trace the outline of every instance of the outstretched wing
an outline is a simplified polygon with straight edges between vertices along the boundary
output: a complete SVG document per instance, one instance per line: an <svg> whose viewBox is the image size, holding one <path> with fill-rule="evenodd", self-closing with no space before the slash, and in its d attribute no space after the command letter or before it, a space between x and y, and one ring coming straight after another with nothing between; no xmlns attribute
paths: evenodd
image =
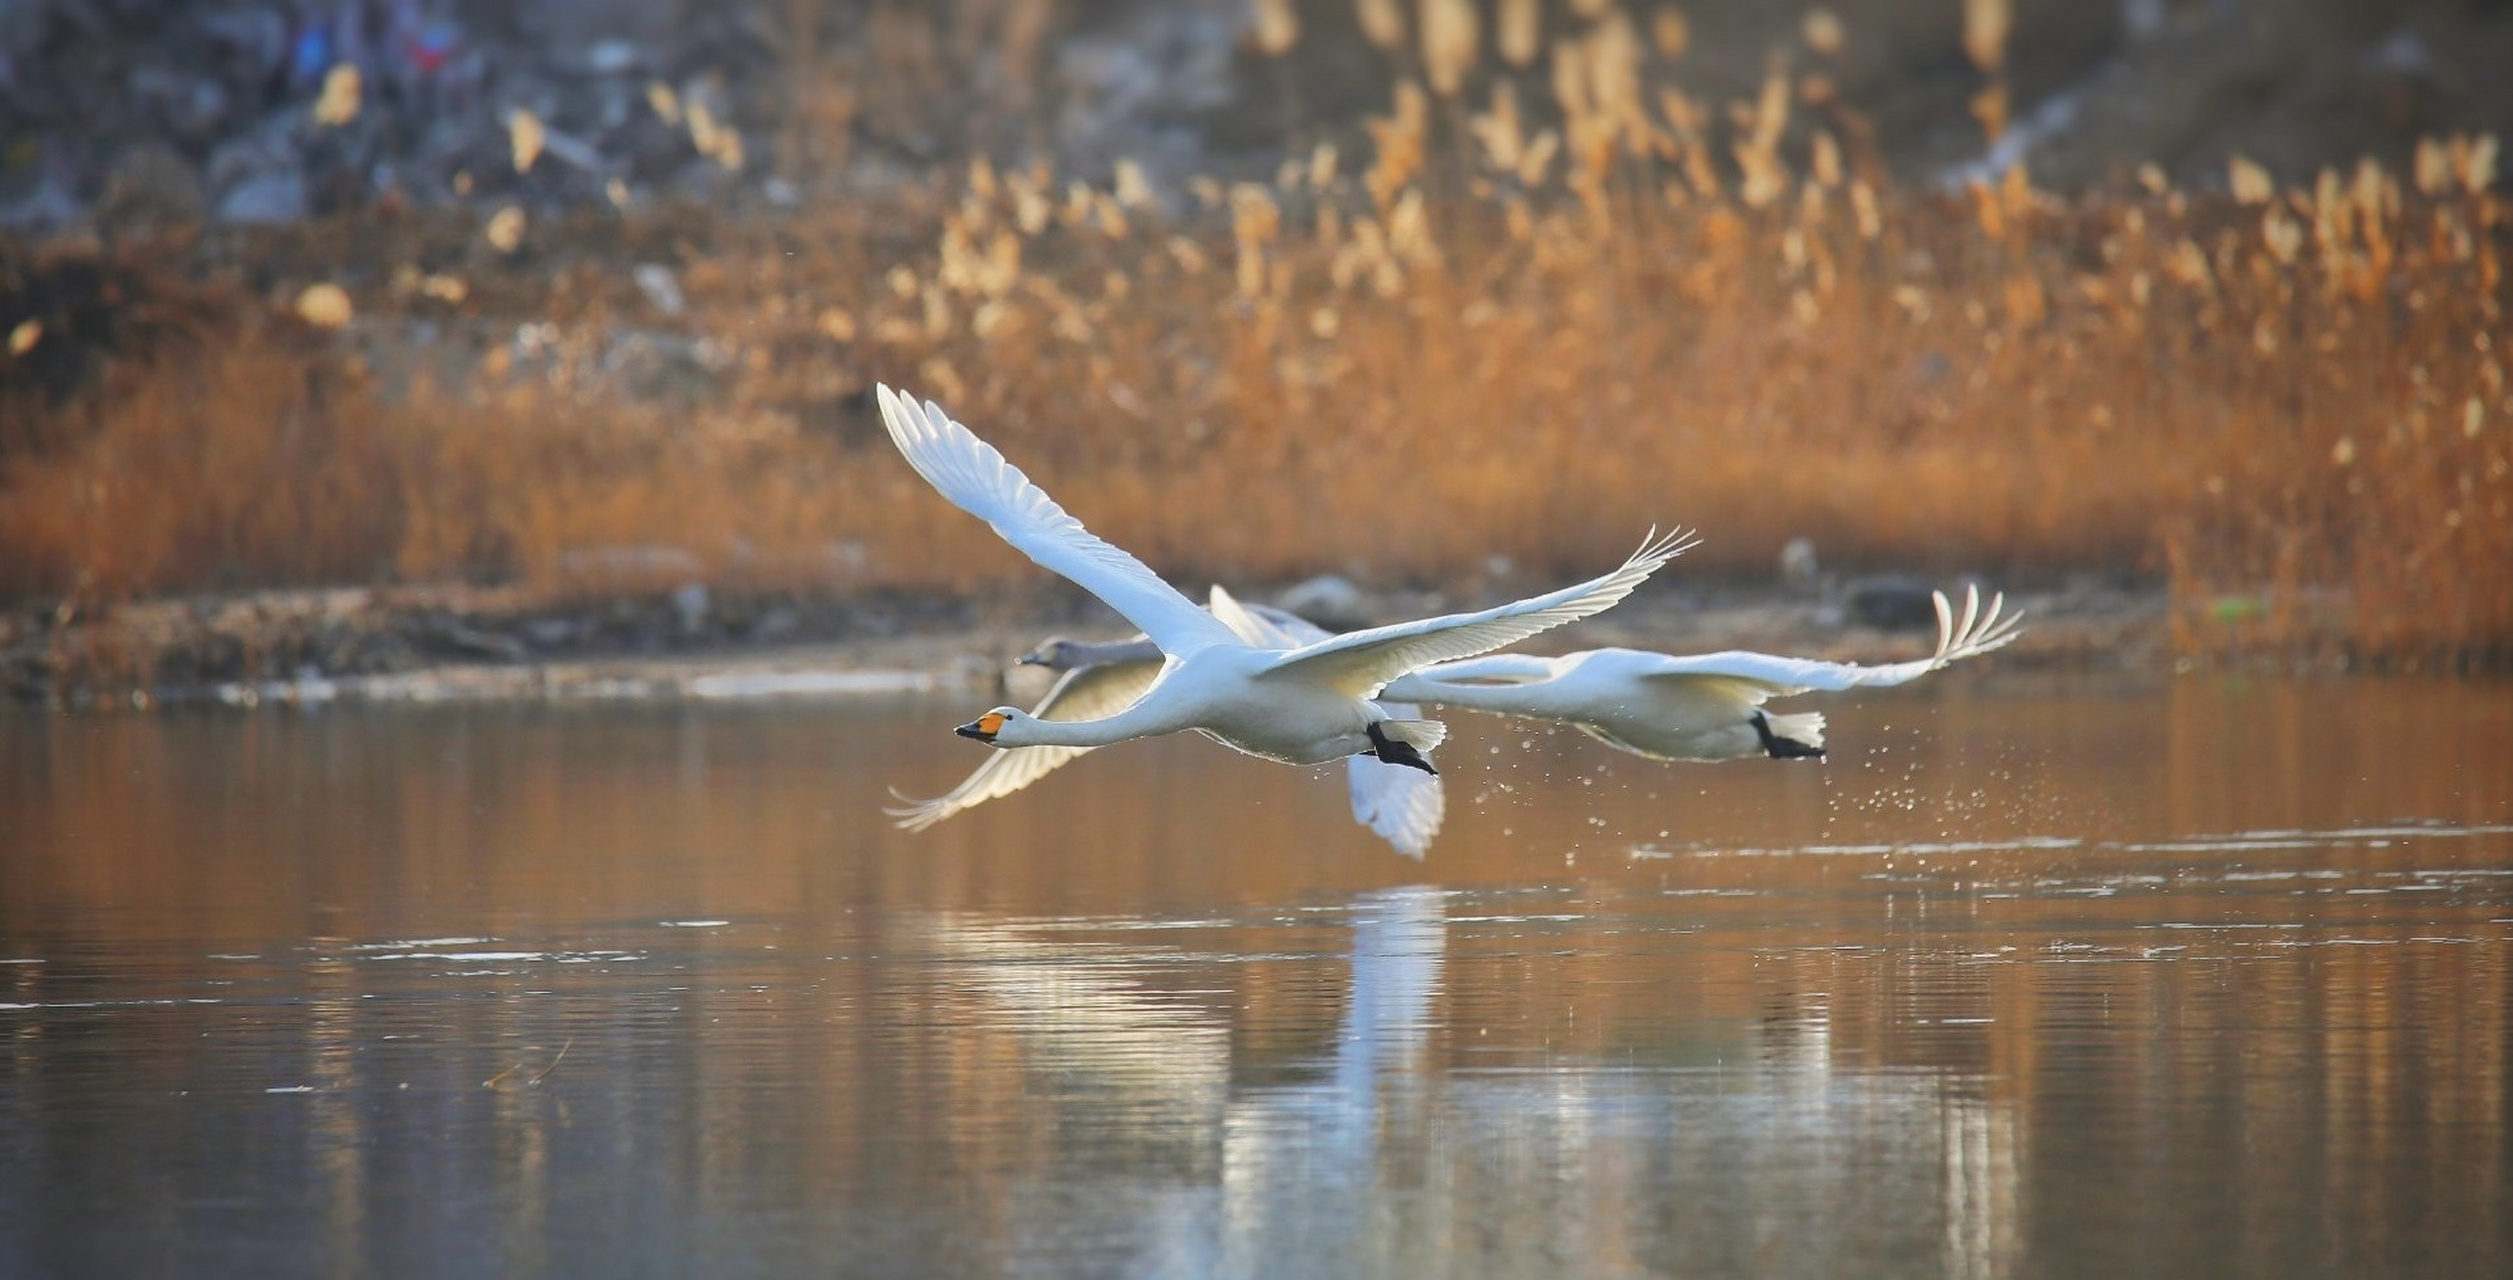
<svg viewBox="0 0 2513 1280"><path fill-rule="evenodd" d="M1738 651L1683 657L1664 656L1641 674L1654 679L1728 679L1752 681L1769 687L1771 694L1888 686L1909 682L1957 661L2004 647L2020 634L2021 615L2004 614L2003 593L1994 595L1984 611L1980 606L1977 588L1967 588L1966 604L1959 620L1943 592L1933 594L1941 632L1936 650L1925 658L1900 663L1871 665L1829 662Z"/></svg>
<svg viewBox="0 0 2513 1280"><path fill-rule="evenodd" d="M1259 648L1294 649L1332 638L1333 633L1291 612L1269 606L1241 602L1218 583L1209 588L1207 607L1214 617L1223 622L1241 642Z"/></svg>
<svg viewBox="0 0 2513 1280"><path fill-rule="evenodd" d="M995 750L984 763L949 793L937 798L885 809L900 828L919 831L978 804L1019 790L1088 751L1088 747L1038 746ZM1077 721L1102 718L1134 703L1157 679L1165 664L1160 658L1094 664L1065 673L1030 713L1043 720Z"/></svg>
<svg viewBox="0 0 2513 1280"><path fill-rule="evenodd" d="M993 448L928 400L922 406L881 384L875 392L888 433L909 464L951 502L987 522L1005 541L1044 567L1070 579L1111 606L1171 654L1233 640L1229 630L1157 576L1133 555L1095 536Z"/></svg>
<svg viewBox="0 0 2513 1280"><path fill-rule="evenodd" d="M1653 535L1616 570L1583 583L1475 613L1455 614L1348 633L1283 654L1260 678L1319 679L1356 697L1376 696L1388 682L1430 664L1475 656L1600 612L1623 599L1653 572L1696 543L1692 535L1682 529L1661 537Z"/></svg>
<svg viewBox="0 0 2513 1280"><path fill-rule="evenodd" d="M1386 840L1402 855L1422 859L1445 819L1445 797L1442 777L1407 766L1388 764L1366 754L1347 757L1348 789L1355 820ZM1383 704L1392 717L1402 720L1420 720L1422 708L1408 704Z"/></svg>

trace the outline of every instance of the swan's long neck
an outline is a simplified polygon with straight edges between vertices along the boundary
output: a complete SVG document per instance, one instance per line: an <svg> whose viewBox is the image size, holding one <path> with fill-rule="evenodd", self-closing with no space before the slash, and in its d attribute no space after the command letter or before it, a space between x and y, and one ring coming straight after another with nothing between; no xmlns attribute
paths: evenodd
<svg viewBox="0 0 2513 1280"><path fill-rule="evenodd" d="M1166 705L1152 705L1142 700L1116 713L1096 719L1071 721L1026 719L1008 724L997 738L997 745L1005 747L1056 746L1093 748L1194 727Z"/></svg>
<svg viewBox="0 0 2513 1280"><path fill-rule="evenodd" d="M1080 666L1139 661L1160 661L1164 655L1156 643L1146 637L1134 640L1090 643L1072 641L1069 654L1073 666Z"/></svg>
<svg viewBox="0 0 2513 1280"><path fill-rule="evenodd" d="M1412 702L1425 702L1495 713L1520 715L1541 714L1537 707L1544 700L1533 684L1470 684L1435 680L1420 676L1409 676L1390 684L1382 693L1383 698Z"/></svg>

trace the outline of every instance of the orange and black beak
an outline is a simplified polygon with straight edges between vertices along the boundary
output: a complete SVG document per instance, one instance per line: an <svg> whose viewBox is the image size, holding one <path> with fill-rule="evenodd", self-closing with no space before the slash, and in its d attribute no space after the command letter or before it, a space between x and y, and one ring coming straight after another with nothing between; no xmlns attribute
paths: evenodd
<svg viewBox="0 0 2513 1280"><path fill-rule="evenodd" d="M1005 717L1000 712L989 712L971 723L957 727L955 731L958 735L990 744L994 742L1005 721Z"/></svg>

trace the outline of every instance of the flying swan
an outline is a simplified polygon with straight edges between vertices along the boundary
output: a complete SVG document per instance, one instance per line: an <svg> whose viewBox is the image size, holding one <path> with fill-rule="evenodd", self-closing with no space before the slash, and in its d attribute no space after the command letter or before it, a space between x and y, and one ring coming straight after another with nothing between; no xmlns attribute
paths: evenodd
<svg viewBox="0 0 2513 1280"><path fill-rule="evenodd" d="M1111 714L1138 699L1160 673L1165 657L1147 637L1099 644L1058 637L1046 640L1017 662L1058 671L1060 677L1029 713L1040 720L1084 720ZM1401 855L1421 859L1444 821L1444 790L1439 776L1358 754L1347 758L1347 791L1355 820L1389 842ZM997 751L957 786L943 796L886 810L901 828L917 832L979 804L1018 791L1091 749L1086 747L1040 746ZM1215 585L1211 610L1247 642L1296 647L1329 638L1333 634L1294 614L1262 605L1242 605ZM1404 704L1381 704L1393 719L1418 719L1420 709Z"/></svg>
<svg viewBox="0 0 2513 1280"><path fill-rule="evenodd" d="M1821 713L1770 715L1761 709L1767 699L1811 691L1900 685L1960 660L2002 647L2016 638L2020 615L2002 616L2003 593L1981 611L1977 588L1968 588L1960 621L1942 592L1933 594L1939 622L1939 646L1928 658L1886 665L1836 663L1741 651L1684 657L1615 647L1548 657L1507 653L1439 665L1392 683L1387 693L1404 699L1567 723L1625 752L1667 761L1715 761L1762 755L1778 758L1819 757L1825 753Z"/></svg>
<svg viewBox="0 0 2513 1280"><path fill-rule="evenodd" d="M1151 686L1124 708L1087 720L1046 720L1008 706L991 710L955 732L1000 748L1048 746L1092 747L1193 729L1246 753L1292 764L1317 764L1358 753L1436 773L1424 755L1446 735L1437 721L1397 718L1371 700L1388 682L1427 665L1473 657L1605 610L1694 542L1687 531L1651 536L1616 570L1587 582L1490 609L1368 629L1297 647L1250 643L1163 581L1132 555L1092 535L994 449L929 401L920 406L883 385L875 392L890 437L914 469L954 504L984 520L1013 547L1098 596L1152 640L1166 657Z"/></svg>

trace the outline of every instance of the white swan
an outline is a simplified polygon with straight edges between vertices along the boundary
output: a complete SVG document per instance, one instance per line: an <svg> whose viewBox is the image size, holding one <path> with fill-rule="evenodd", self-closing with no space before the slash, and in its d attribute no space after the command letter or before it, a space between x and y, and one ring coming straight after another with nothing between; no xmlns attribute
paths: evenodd
<svg viewBox="0 0 2513 1280"><path fill-rule="evenodd" d="M2002 616L2003 595L1994 596L1984 613L1976 589L1970 589L1959 622L1942 592L1934 595L1941 630L1937 650L1925 659L1886 665L1836 663L1738 651L1686 657L1614 647L1550 657L1502 654L1437 666L1392 683L1386 692L1400 698L1568 723L1618 749L1658 760L1715 761L1751 756L1822 757L1824 718L1818 713L1771 715L1760 709L1767 699L1801 692L1902 684L1959 660L2002 647L2016 638L2020 615Z"/></svg>
<svg viewBox="0 0 2513 1280"><path fill-rule="evenodd" d="M1059 637L1048 640L1017 661L1059 671L1059 679L1029 714L1041 720L1080 720L1109 715L1138 699L1159 675L1165 657L1147 637L1097 644ZM1439 776L1357 754L1347 758L1347 790L1355 819L1408 857L1422 859L1444 820L1444 789ZM1091 749L1072 746L1038 746L997 751L956 787L941 797L886 810L904 830L919 831L986 801L1016 792ZM1291 613L1259 605L1241 605L1218 586L1213 588L1213 611L1250 643L1273 641L1291 647L1330 638L1330 632ZM1419 719L1418 707L1382 703L1393 719Z"/></svg>
<svg viewBox="0 0 2513 1280"><path fill-rule="evenodd" d="M952 503L985 520L1012 546L1100 597L1154 641L1167 657L1152 686L1122 710L1087 720L1046 721L1012 707L997 707L956 732L999 747L1098 746L1192 729L1248 753L1287 763L1313 764L1366 752L1431 772L1421 752L1437 745L1446 730L1434 721L1396 719L1370 701L1387 682L1426 665L1478 655L1609 608L1693 541L1684 531L1651 537L1618 569L1585 583L1487 610L1374 628L1295 648L1252 645L1165 583L1133 556L1091 534L1000 454L929 401L921 406L880 385L876 394L889 434L908 462Z"/></svg>

